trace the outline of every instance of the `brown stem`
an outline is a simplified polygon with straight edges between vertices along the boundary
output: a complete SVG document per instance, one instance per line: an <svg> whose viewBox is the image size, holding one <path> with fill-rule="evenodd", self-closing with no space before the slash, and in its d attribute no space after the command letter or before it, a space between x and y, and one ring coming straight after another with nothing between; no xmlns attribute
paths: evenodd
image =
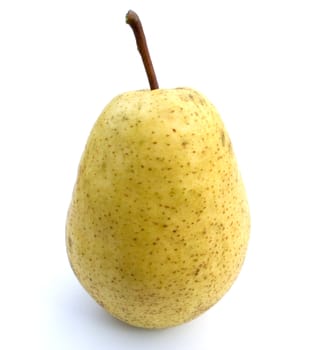
<svg viewBox="0 0 321 350"><path fill-rule="evenodd" d="M149 81L150 89L153 90L159 88L157 80L149 52L145 36L141 22L137 14L133 10L129 10L126 16L126 23L130 25L134 33L138 50L142 58L145 70Z"/></svg>

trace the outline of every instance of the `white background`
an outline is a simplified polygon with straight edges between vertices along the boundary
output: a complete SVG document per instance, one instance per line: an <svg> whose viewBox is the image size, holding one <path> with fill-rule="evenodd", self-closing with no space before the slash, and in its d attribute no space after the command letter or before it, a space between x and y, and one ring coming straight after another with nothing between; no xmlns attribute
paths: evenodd
<svg viewBox="0 0 321 350"><path fill-rule="evenodd" d="M167 349L221 349L321 349L321 218L321 136L321 17L320 2L316 0L224 1L150 1L14 0L0 2L0 289L0 349L91 349ZM147 82L131 30L125 23L124 16L131 7L138 12L142 20L161 87L191 86L199 90L209 97L219 110L232 140L247 189L252 215L252 234L246 261L239 277L233 287L219 303L201 317L185 325L167 330L155 331L132 328L111 318L85 293L70 269L65 252L64 235L66 214L76 176L78 163L90 129L103 108L115 95L128 90L147 88Z"/></svg>

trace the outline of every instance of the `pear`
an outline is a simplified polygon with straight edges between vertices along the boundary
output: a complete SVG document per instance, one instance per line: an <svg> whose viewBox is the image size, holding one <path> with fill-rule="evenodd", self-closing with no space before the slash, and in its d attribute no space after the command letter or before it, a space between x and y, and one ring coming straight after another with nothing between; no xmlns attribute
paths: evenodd
<svg viewBox="0 0 321 350"><path fill-rule="evenodd" d="M250 229L250 217L246 194L229 136L216 109L208 99L196 90L188 88L159 89L150 60L145 65L152 89L127 92L116 97L106 106L93 127L81 159L66 224L66 243L69 260L75 274L83 286L94 299L114 317L136 327L151 328L163 328L175 326L194 319L217 302L229 289L238 275L246 255ZM134 31L141 56L148 55L146 43L142 38L143 32L139 18L132 10L127 13L127 21Z"/></svg>

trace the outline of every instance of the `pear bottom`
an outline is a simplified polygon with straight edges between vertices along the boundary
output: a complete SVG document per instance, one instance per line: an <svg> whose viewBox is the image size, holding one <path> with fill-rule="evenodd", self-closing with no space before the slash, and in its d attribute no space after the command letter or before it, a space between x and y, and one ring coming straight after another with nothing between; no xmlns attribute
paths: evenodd
<svg viewBox="0 0 321 350"><path fill-rule="evenodd" d="M185 268L174 263L169 267L162 269L158 274L147 277L148 283L137 281L130 272L133 268L126 273L123 269L118 277L102 279L101 276L109 273L98 271L101 265L97 262L97 267L85 268L86 274L74 267L74 271L81 283L90 295L109 313L116 318L135 327L160 329L176 326L192 320L200 315L213 306L227 291L231 286L238 273L242 263L242 259L237 259L234 270L226 274L222 265L221 279L213 278L213 266L206 266L206 263L196 263L191 261L190 267ZM165 278L168 273L178 278ZM71 261L73 260L72 253L69 252ZM179 281L180 277L184 279L183 283Z"/></svg>
<svg viewBox="0 0 321 350"><path fill-rule="evenodd" d="M115 274L103 269L104 262L88 258L83 269L79 269L79 260L73 255L72 248L69 248L69 257L75 273L83 286L94 299L109 313L116 318L135 327L150 328L166 328L176 326L192 320L213 306L229 289L238 274L243 261L241 255L245 255L244 249L238 252L244 253L234 257L233 264L226 262L218 266L205 259L191 257L189 262L183 261L179 262L179 256L173 258L172 262L159 269L152 269L143 276L143 272L139 270L139 265L128 266L127 271L118 264L119 273ZM68 246L72 247L72 240L69 240ZM137 279L139 274L141 279Z"/></svg>

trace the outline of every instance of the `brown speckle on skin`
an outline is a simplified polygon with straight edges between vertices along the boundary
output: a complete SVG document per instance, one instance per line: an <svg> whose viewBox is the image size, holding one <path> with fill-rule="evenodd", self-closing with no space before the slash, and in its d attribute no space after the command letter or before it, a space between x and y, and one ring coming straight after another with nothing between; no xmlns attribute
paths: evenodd
<svg viewBox="0 0 321 350"><path fill-rule="evenodd" d="M206 105L206 103L205 99L201 96L199 96L199 102L202 106Z"/></svg>
<svg viewBox="0 0 321 350"><path fill-rule="evenodd" d="M222 146L225 147L225 140L226 142L225 138L225 134L223 130L221 130L221 138Z"/></svg>
<svg viewBox="0 0 321 350"><path fill-rule="evenodd" d="M101 307L105 308L105 307L104 303L100 300L97 300L97 302Z"/></svg>
<svg viewBox="0 0 321 350"><path fill-rule="evenodd" d="M70 249L72 249L73 243L73 242L70 236L68 238L68 244Z"/></svg>

